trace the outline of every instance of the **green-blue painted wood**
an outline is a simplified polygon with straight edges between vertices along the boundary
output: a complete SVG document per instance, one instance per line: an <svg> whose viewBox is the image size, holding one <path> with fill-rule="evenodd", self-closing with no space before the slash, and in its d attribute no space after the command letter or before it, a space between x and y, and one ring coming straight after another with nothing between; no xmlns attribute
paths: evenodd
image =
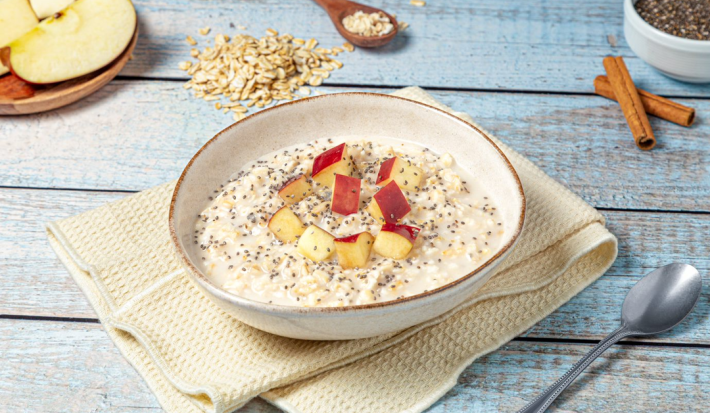
<svg viewBox="0 0 710 413"><path fill-rule="evenodd" d="M701 303L686 321L670 333L657 337L645 338L641 340L668 343L678 342L710 345L710 245L703 239L710 225L710 215L637 212L604 212L608 219L608 228L619 237L619 258L606 275L524 334L525 337L563 339L598 339L617 326L619 315L619 309L627 292L636 281L656 267L675 261L687 262L696 266L704 276L707 293L701 299ZM6 189L0 191L0 256L0 315L81 318L96 318L95 314L80 291L47 244L43 222L71 216L121 198L127 194L75 191L30 190Z"/></svg>
<svg viewBox="0 0 710 413"><path fill-rule="evenodd" d="M0 320L0 405L8 412L30 411L60 413L80 412L133 413L144 412L157 413L163 411L145 384L112 344L99 324L14 320ZM558 412L591 412L600 411L637 413L700 412L710 403L708 362L710 349L695 348L617 345L611 349L588 369L555 403ZM482 358L464 370L456 386L430 409L429 413L513 412L561 375L590 348L592 344L535 343L518 341L509 343L496 352ZM256 399L245 406L239 413L275 413L279 411Z"/></svg>
<svg viewBox="0 0 710 413"><path fill-rule="evenodd" d="M637 85L659 94L691 96L710 96L710 87L685 84L664 77L635 56L626 44L623 33L623 9L621 0L561 1L471 0L431 1L424 7L414 7L404 0L374 0L367 3L397 14L399 20L408 22L410 27L387 46L376 50L358 49L356 53L341 55L345 68L335 72L326 84L397 86L416 85L433 87L566 92L593 92L592 81L596 75L603 74L602 58L610 54L624 56ZM269 27L301 37L315 37L326 47L340 45L343 41L324 12L313 2L302 0L272 0L246 1L218 0L177 0L171 1L137 0L141 35L135 53L135 60L129 63L122 74L132 76L183 79L187 76L178 69L178 63L189 58L189 46L184 39L189 34L202 42L206 37L197 35L199 27L210 26L214 33L234 34L241 31L230 27L230 23L247 26L246 32L259 37Z"/></svg>
<svg viewBox="0 0 710 413"><path fill-rule="evenodd" d="M468 112L484 127L537 164L546 172L597 207L662 210L710 211L710 124L700 117L696 125L689 129L655 119L651 120L660 144L653 151L645 152L636 148L620 110L614 102L595 96L458 92L432 92L436 97L457 110ZM213 104L196 99L177 82L157 81L117 81L86 99L62 109L40 115L0 119L0 184L5 186L129 190L145 189L176 178L198 148L220 130L233 123L232 117L214 109ZM710 100L680 100L697 107L700 113L710 112ZM371 89L327 88L328 92L367 90Z"/></svg>

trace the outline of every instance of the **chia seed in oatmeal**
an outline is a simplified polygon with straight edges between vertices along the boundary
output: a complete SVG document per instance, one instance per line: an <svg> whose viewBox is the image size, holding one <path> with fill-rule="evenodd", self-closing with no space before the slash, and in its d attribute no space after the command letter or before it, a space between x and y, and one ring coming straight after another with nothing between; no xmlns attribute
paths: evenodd
<svg viewBox="0 0 710 413"><path fill-rule="evenodd" d="M326 138L276 151L246 165L226 183L215 190L208 207L200 214L195 226L194 242L201 250L201 270L218 285L232 293L255 301L294 306L351 306L399 299L435 289L464 276L483 264L499 250L503 228L495 203L468 172L456 165L451 154L439 155L414 143L384 138L341 140L345 145Z"/></svg>

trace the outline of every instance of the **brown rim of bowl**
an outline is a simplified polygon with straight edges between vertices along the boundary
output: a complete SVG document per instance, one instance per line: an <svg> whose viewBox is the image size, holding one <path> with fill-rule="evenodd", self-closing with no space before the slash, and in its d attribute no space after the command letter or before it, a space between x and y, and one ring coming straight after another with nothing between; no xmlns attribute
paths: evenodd
<svg viewBox="0 0 710 413"><path fill-rule="evenodd" d="M303 98L262 110L234 123L219 132L199 149L185 167L176 184L171 201L169 212L169 227L171 239L183 265L188 268L187 272L203 287L220 298L239 305L255 309L267 310L272 313L291 314L321 314L363 311L380 309L386 307L413 302L440 293L469 280L509 251L516 243L522 231L526 215L526 200L521 181L515 169L502 151L490 138L487 134L475 126L447 112L429 105L405 98L385 94L362 92L346 92ZM518 227L510 241L482 265L469 273L449 283L435 289L403 298L376 303L339 307L306 307L288 306L259 302L230 293L213 284L204 274L191 263L185 251L180 245L175 229L174 212L176 199L184 178L194 162L204 150L226 132L242 122L249 121L263 114L282 107L316 99L326 99L342 95L373 96L399 100L418 105L441 114L455 122L459 122L474 130L487 140L500 155L515 179L521 199L522 205Z"/></svg>

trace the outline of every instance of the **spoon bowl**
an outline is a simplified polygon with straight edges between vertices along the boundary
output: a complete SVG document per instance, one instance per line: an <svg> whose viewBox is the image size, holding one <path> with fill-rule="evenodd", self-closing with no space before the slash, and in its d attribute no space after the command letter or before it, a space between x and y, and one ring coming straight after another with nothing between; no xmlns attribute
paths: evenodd
<svg viewBox="0 0 710 413"><path fill-rule="evenodd" d="M692 311L700 296L702 289L702 279L695 267L685 264L673 263L657 269L648 274L633 286L627 295L622 306L621 326L600 342L554 384L545 390L542 394L522 408L518 413L543 413L559 395L573 382L575 378L609 347L626 337L657 334L669 330L677 325Z"/></svg>
<svg viewBox="0 0 710 413"><path fill-rule="evenodd" d="M340 34L349 42L356 46L367 48L372 48L382 46L390 42L395 37L398 32L398 25L396 19L388 13L380 9L346 0L313 0L318 4L325 9ZM344 18L357 12L358 10L368 14L380 12L386 15L394 27L390 33L380 36L364 36L353 33L347 30L344 26L342 22Z"/></svg>
<svg viewBox="0 0 710 413"><path fill-rule="evenodd" d="M702 288L702 281L699 273L694 267L685 264L673 263L657 269L647 275L631 288L622 305L622 323L635 335L646 335L657 334L671 329L681 322L692 310L699 299Z"/></svg>

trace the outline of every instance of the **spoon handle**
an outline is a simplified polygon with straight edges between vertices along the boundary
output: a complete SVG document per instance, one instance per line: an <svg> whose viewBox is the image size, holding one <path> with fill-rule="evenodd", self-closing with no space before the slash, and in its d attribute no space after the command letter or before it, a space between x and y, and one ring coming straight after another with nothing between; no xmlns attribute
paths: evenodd
<svg viewBox="0 0 710 413"><path fill-rule="evenodd" d="M633 334L627 330L623 325L616 330L601 341L592 349L555 383L547 389L539 396L517 412L520 413L543 413L558 396L573 382L576 377L607 349L622 339Z"/></svg>

